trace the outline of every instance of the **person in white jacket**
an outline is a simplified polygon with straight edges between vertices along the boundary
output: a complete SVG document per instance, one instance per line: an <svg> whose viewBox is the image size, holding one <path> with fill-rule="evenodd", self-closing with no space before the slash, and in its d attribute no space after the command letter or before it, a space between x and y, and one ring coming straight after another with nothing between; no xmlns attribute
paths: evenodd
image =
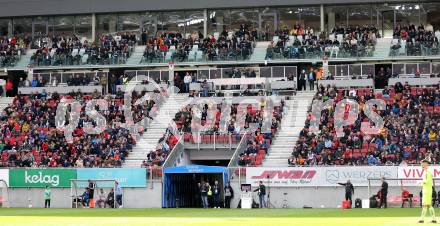
<svg viewBox="0 0 440 226"><path fill-rule="evenodd" d="M189 75L188 71L184 77L185 91L185 92L189 92L190 86L191 81L192 83L192 78L190 74Z"/></svg>

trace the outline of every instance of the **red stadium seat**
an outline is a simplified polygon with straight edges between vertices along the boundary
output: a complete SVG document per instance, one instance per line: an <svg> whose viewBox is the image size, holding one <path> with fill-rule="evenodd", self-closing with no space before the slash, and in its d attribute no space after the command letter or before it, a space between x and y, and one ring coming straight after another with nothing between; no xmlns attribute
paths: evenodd
<svg viewBox="0 0 440 226"><path fill-rule="evenodd" d="M192 134L190 133L184 133L184 141L186 142L190 142L191 138L192 138Z"/></svg>
<svg viewBox="0 0 440 226"><path fill-rule="evenodd" d="M236 144L236 137L237 136L233 135L231 137L231 142L232 144Z"/></svg>
<svg viewBox="0 0 440 226"><path fill-rule="evenodd" d="M203 137L203 142L206 144L210 143L210 135L202 135Z"/></svg>
<svg viewBox="0 0 440 226"><path fill-rule="evenodd" d="M434 111L434 107L430 106L427 106L426 109L428 113L433 113Z"/></svg>
<svg viewBox="0 0 440 226"><path fill-rule="evenodd" d="M217 135L217 143L222 144L225 142L225 135L223 134L219 134L221 135Z"/></svg>

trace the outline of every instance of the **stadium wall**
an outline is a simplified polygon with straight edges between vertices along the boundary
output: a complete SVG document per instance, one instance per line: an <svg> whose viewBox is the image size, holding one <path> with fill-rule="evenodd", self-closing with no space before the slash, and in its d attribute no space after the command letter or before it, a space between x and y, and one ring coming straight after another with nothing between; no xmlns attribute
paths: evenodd
<svg viewBox="0 0 440 226"><path fill-rule="evenodd" d="M330 187L289 187L285 188L277 187L266 187L266 193L270 192L270 200L274 208L283 208L285 198L287 201L286 203L288 208L302 208L306 207L319 208L339 208L345 196L345 188L342 186L334 186ZM389 191L388 200L391 200L390 206L400 206L401 187L394 187L390 186ZM355 192L353 196L353 203L356 198L365 199L369 199L368 187L361 187L355 186ZM235 198L231 201L231 207L235 208L238 206L240 199L240 193L236 192ZM407 187L408 191L418 197L420 191L420 187ZM235 191L239 191L240 188L240 184L238 180L232 180L231 185ZM379 190L379 186L373 186L371 189L371 195L375 195ZM255 202L258 203L258 196L254 192L253 197ZM283 194L287 192L287 196Z"/></svg>
<svg viewBox="0 0 440 226"><path fill-rule="evenodd" d="M284 199L287 199L287 204L288 208L302 208L306 206L314 208L337 208L341 203L344 197L344 187L340 186L332 187L302 187L290 188L270 187L270 198L271 202L275 208L282 208L284 203ZM123 199L124 208L162 208L162 185L161 181L153 181L153 188L124 188L123 191L124 194ZM28 208L30 203L33 208L44 208L44 203L43 194L44 188L9 188L9 195L10 207ZM71 208L70 188L52 188L52 193L51 208ZM231 184L235 192L235 197L230 204L233 208L237 207L240 200L240 195L239 190L240 184L238 180L232 180ZM355 187L355 193L352 200L357 198L368 199L368 187ZM390 187L389 192L389 197L395 197L399 196L401 192L400 187ZM420 191L420 187L411 187L408 189L413 195L418 195ZM372 187L372 194L376 194L380 187ZM254 200L258 203L258 198L254 192ZM395 206L401 203L394 203ZM283 193L287 193L286 197Z"/></svg>
<svg viewBox="0 0 440 226"><path fill-rule="evenodd" d="M417 200L421 188L414 179L420 180L423 172L419 166L370 166L348 167L341 166L339 167L304 167L266 168L262 167L252 168L231 168L230 182L235 192L235 196L232 202L232 207L236 208L240 200L240 185L246 183L252 184L254 188L260 179L266 185L268 194L273 207L282 208L286 203L288 208L301 208L305 206L316 208L335 208L340 205L344 197L344 187L336 183L346 182L350 178L355 188L354 198L367 199L379 191L380 183L377 179L383 176L389 179L389 200L392 206L400 206L401 186L400 181L392 180L397 178L405 180L404 185ZM52 207L71 208L71 195L70 180L85 175L89 178L96 178L96 175L104 175L108 178L118 179L123 190L123 205L127 208L162 208L162 179L149 179L138 184L139 178L146 175L134 176L123 169L94 168L90 169L52 169L4 169L0 171L0 180L9 181L9 206L14 207L33 207L40 208L44 206L43 194L44 187L47 183L51 184L52 196ZM440 166L432 166L435 180L440 180ZM369 183L368 178L375 178L376 180ZM145 172L142 168L130 170L132 171L141 170ZM82 193L83 189L79 188L78 195ZM257 196L254 192L254 200L257 201Z"/></svg>
<svg viewBox="0 0 440 226"><path fill-rule="evenodd" d="M123 202L124 208L160 208L162 203L162 182L157 180L150 180L147 187L139 188L122 188L123 192ZM15 207L26 208L30 206L34 208L44 208L44 200L43 196L44 192L44 188L8 188L10 207ZM71 188L51 188L52 193L51 206L53 208L71 208Z"/></svg>

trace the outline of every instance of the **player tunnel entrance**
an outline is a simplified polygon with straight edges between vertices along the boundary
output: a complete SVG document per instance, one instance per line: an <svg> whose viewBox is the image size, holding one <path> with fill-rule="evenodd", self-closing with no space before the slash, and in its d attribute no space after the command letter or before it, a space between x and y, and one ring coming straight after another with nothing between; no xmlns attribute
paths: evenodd
<svg viewBox="0 0 440 226"><path fill-rule="evenodd" d="M212 186L217 179L220 188L223 188L228 181L228 171L226 167L191 165L186 166L174 167L164 169L164 176L162 206L164 208L196 208L202 206L198 185L198 183L207 182ZM223 191L221 194L220 200L223 200Z"/></svg>

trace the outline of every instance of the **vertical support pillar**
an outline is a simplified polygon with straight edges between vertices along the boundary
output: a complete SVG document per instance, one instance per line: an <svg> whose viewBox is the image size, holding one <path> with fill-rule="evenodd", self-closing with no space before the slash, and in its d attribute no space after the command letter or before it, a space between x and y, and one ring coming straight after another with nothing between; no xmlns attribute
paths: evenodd
<svg viewBox="0 0 440 226"><path fill-rule="evenodd" d="M323 32L325 31L325 24L324 20L325 22L324 6L322 3L320 6L320 31Z"/></svg>
<svg viewBox="0 0 440 226"><path fill-rule="evenodd" d="M12 36L13 34L13 24L12 19L9 19L8 22L8 36Z"/></svg>
<svg viewBox="0 0 440 226"><path fill-rule="evenodd" d="M394 15L393 20L393 27L391 32L393 32L396 27L396 18L397 14L396 10L393 10Z"/></svg>
<svg viewBox="0 0 440 226"><path fill-rule="evenodd" d="M208 26L207 28L208 24L207 25L208 17L208 10L206 9L205 8L203 12L204 17L203 26L204 24L203 35L206 39L208 31Z"/></svg>
<svg viewBox="0 0 440 226"><path fill-rule="evenodd" d="M92 23L91 21L92 25L92 42L94 42L96 37L96 15L94 12L92 15Z"/></svg>

